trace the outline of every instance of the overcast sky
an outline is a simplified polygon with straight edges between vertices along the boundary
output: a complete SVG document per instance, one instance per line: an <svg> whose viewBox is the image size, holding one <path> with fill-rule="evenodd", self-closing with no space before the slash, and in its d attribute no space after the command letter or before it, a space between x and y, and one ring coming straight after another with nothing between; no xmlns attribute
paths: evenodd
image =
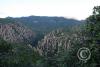
<svg viewBox="0 0 100 67"><path fill-rule="evenodd" d="M42 16L61 16L69 18L73 18L81 20L81 19L85 19L87 17L92 14L92 8L95 6L100 5L100 0L0 0L0 17L5 17L9 16L14 17L29 16L31 15Z"/></svg>

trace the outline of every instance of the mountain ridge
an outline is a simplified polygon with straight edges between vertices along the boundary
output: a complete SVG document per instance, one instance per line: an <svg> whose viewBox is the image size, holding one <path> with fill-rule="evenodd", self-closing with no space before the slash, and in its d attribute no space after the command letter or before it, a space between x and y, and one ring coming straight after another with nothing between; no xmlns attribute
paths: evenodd
<svg viewBox="0 0 100 67"><path fill-rule="evenodd" d="M3 37L5 41L6 39L7 41L7 36L9 41L9 37L10 39L11 40L17 42L15 41L19 42L17 41L22 41L24 42L28 40L30 44L30 42L32 43L36 43L37 45L38 41L39 41L47 34L52 31L58 29L64 28L68 29L74 26L80 25L82 24L81 21L80 21L73 19L67 19L63 17L56 17L40 16L30 16L28 17L20 17L16 18L12 17L0 18L0 23L2 28L3 27L2 29L0 27L0 30L5 30L0 32L2 33L1 34L0 37ZM3 36L3 34L7 34L6 33L9 33L9 35ZM6 29L6 32L4 33L1 32L3 32L5 31ZM28 38L27 36L29 36L29 40ZM35 35L32 34L35 33ZM13 37L11 36L12 34L13 36ZM14 28L16 29L11 29ZM29 30L29 34L28 32ZM31 35L33 36L30 36ZM30 41L31 40L33 41Z"/></svg>

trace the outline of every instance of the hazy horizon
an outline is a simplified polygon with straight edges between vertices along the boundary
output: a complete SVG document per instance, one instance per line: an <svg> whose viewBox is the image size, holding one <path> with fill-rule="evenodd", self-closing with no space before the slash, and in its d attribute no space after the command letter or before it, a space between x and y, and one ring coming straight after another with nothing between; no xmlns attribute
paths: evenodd
<svg viewBox="0 0 100 67"><path fill-rule="evenodd" d="M82 20L86 18L90 15L92 14L92 9L93 7L98 5L100 4L100 0L3 0L1 1L0 2L0 17L2 18L10 16L11 17L18 17L29 16L33 15L34 16L56 16L61 17L72 18L80 20Z"/></svg>

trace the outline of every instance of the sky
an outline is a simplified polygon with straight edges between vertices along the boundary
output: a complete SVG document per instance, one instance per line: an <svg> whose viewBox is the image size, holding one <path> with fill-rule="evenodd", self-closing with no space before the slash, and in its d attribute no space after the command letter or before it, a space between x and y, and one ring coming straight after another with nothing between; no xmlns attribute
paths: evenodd
<svg viewBox="0 0 100 67"><path fill-rule="evenodd" d="M96 6L100 5L100 0L0 0L0 17L2 18L10 16L11 17L17 17L28 16L32 15L39 16L56 16L60 17L61 15L61 17L72 18L80 20L82 20L86 18L90 15L92 14L92 10L94 6Z"/></svg>

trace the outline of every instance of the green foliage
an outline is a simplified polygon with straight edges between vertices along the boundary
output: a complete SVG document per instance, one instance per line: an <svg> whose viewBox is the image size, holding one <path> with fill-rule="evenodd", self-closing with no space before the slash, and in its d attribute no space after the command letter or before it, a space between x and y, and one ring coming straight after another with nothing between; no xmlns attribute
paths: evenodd
<svg viewBox="0 0 100 67"><path fill-rule="evenodd" d="M6 18L0 18L0 23L4 23L2 24L9 23L15 23L15 20L12 18L8 17Z"/></svg>
<svg viewBox="0 0 100 67"><path fill-rule="evenodd" d="M0 67L8 67L6 66L10 63L7 61L11 60L9 58L11 54L12 56L12 48L11 44L7 43L7 42L0 38Z"/></svg>
<svg viewBox="0 0 100 67"><path fill-rule="evenodd" d="M23 44L25 45L13 44L7 43L7 42L1 39L0 40L0 67L33 67L38 59L40 58L38 53L37 53L32 49L34 48L28 47L30 46Z"/></svg>
<svg viewBox="0 0 100 67"><path fill-rule="evenodd" d="M100 63L100 59L99 61L100 57L100 27L99 29L100 25L100 6L95 6L97 7L94 7L93 11L94 9L93 14L94 15L92 15L88 18L87 19L86 31L84 32L86 32L85 35L87 39L85 40L87 41L85 41L88 46L89 47L90 47L92 55L90 61L91 59L90 63L91 65L94 64L92 67L97 67Z"/></svg>

